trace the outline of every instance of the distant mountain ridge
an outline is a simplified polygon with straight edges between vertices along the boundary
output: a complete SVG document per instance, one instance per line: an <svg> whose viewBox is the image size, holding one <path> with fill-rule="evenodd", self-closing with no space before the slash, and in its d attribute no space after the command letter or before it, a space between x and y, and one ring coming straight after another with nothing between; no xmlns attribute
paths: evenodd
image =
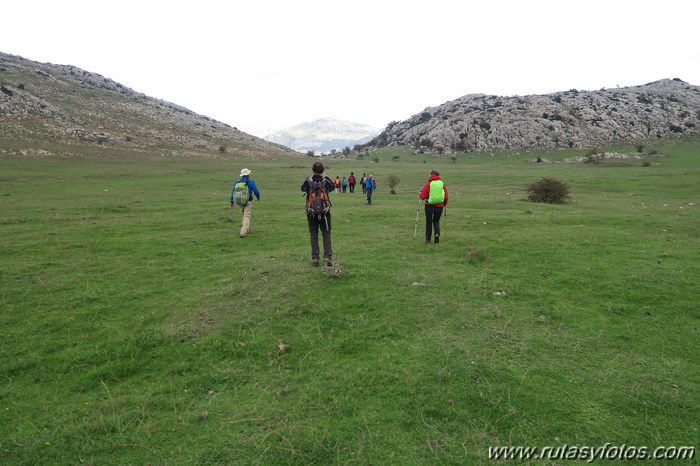
<svg viewBox="0 0 700 466"><path fill-rule="evenodd" d="M547 149L590 148L617 143L646 143L657 139L700 135L700 88L678 79L665 79L638 86L592 91L572 90L543 95L505 96L471 94L435 107L429 107L403 121L389 123L383 131L366 125L325 118L283 129L262 139L178 105L144 95L106 77L71 66L37 62L0 52L0 155L71 155L79 152L111 157L214 156L235 156L267 158L301 157L304 152L329 153L358 147L364 151L399 145L412 147L416 153L445 153L502 149Z"/></svg>
<svg viewBox="0 0 700 466"><path fill-rule="evenodd" d="M195 113L184 107L139 93L108 78L71 66L37 62L0 52L0 155L65 154L88 151L97 155L108 153L112 156L148 157L168 155L199 156L235 156L269 158L299 157L298 153L286 147L272 143L240 131L229 125Z"/></svg>
<svg viewBox="0 0 700 466"><path fill-rule="evenodd" d="M477 151L497 149L552 149L587 148L614 143L643 143L657 139L685 135L700 136L700 88L676 78L657 81L638 86L592 91L572 90L550 94L506 97L480 94L471 94L435 107L430 107L406 120L390 123L384 131L363 147L367 150L399 145L413 147L416 153L450 153L458 151Z"/></svg>
<svg viewBox="0 0 700 466"><path fill-rule="evenodd" d="M355 145L367 143L382 130L364 124L345 121L332 118L320 118L315 120L284 128L264 137L266 140L289 147L297 151L304 152L310 151L327 154L333 151L341 151L348 147L352 149Z"/></svg>

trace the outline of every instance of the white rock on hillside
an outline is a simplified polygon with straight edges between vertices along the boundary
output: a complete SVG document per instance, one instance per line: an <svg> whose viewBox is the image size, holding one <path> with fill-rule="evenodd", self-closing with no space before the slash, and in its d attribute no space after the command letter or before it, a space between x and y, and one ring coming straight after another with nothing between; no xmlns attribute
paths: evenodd
<svg viewBox="0 0 700 466"><path fill-rule="evenodd" d="M536 149L585 148L612 143L638 143L665 137L700 134L700 87L691 85L678 79L667 79L640 86L594 91L582 91L572 90L553 94L505 97L479 94L471 94L436 107L431 107L405 121L390 123L382 133L365 146L369 149L395 145L406 145L414 147L417 153L450 153L456 151L472 151L496 149Z"/></svg>

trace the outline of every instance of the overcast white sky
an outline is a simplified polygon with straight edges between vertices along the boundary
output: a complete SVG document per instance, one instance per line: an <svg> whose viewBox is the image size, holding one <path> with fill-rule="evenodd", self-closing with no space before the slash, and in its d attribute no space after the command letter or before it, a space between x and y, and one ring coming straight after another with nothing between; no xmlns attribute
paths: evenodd
<svg viewBox="0 0 700 466"><path fill-rule="evenodd" d="M100 74L150 96L168 100L261 137L274 130L323 117L332 117L384 128L391 120L403 120L427 108L472 93L507 95L543 94L572 89L589 90L637 85L665 78L677 78L700 86L700 36L697 32L698 7L695 0L668 0L653 3L639 0L435 0L411 2L404 0L197 0L122 0L108 3L95 0L12 0L1 5L0 51L37 61L71 65Z"/></svg>

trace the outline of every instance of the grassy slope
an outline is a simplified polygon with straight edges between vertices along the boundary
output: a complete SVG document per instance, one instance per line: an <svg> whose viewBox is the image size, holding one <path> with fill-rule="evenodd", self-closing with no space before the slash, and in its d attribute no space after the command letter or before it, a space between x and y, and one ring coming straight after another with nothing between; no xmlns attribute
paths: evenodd
<svg viewBox="0 0 700 466"><path fill-rule="evenodd" d="M251 236L238 239L239 216L226 208L231 185L241 166L229 160L179 160L123 164L45 160L1 160L0 191L0 361L0 461L4 464L233 464L347 464L485 464L488 445L697 445L700 389L697 298L700 165L697 144L672 147L650 167L526 163L535 156L466 156L456 161L389 161L331 161L328 175L373 172L380 182L373 206L366 206L360 194L333 195L334 247L344 275L334 278L310 267L308 239L299 189L312 161L248 162L264 195L254 206ZM434 166L441 170L450 192L443 244L422 245L422 210L417 240L413 241L418 190ZM524 187L546 175L568 182L574 201L561 207L524 202ZM390 172L403 177L394 197L381 182Z"/></svg>

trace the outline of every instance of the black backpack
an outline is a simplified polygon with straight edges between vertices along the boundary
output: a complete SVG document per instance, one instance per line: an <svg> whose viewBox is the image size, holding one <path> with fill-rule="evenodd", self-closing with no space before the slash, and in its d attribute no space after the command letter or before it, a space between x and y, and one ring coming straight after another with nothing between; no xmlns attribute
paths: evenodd
<svg viewBox="0 0 700 466"><path fill-rule="evenodd" d="M313 175L306 180L309 186L309 190L307 192L307 197L306 210L308 215L323 216L328 213L331 207L331 203L325 185L325 178L320 181L313 181Z"/></svg>

